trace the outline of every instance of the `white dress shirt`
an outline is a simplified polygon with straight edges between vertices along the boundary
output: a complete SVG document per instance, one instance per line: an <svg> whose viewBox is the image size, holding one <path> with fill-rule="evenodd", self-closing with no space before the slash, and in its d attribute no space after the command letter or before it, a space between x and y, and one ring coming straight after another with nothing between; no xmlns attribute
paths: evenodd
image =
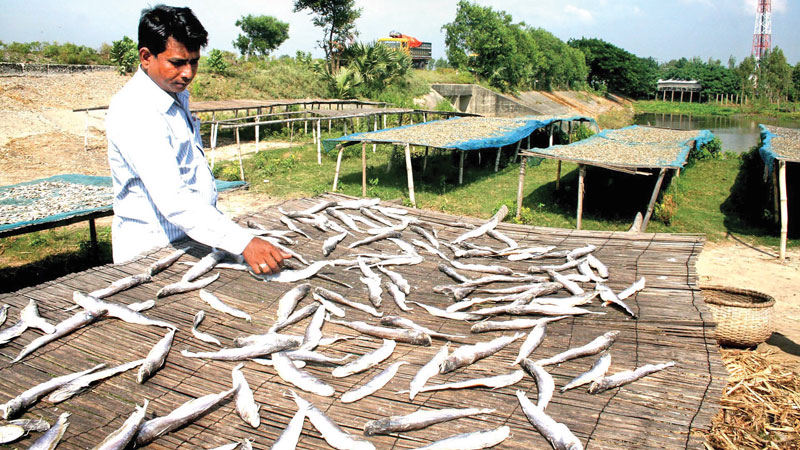
<svg viewBox="0 0 800 450"><path fill-rule="evenodd" d="M200 122L191 117L188 100L189 94L185 91L177 94L177 100L157 85L140 67L134 76L111 100L106 120L106 131L108 142L108 155L114 191L112 235L113 259L115 263L127 261L148 250L166 245L187 235L196 241L240 255L252 238L251 234L223 215L216 207L217 193L212 173L205 159L199 128Z"/></svg>

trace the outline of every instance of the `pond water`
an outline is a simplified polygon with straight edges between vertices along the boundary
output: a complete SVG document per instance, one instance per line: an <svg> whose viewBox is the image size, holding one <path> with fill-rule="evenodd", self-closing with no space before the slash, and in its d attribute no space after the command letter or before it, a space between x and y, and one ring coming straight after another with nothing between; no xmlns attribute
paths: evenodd
<svg viewBox="0 0 800 450"><path fill-rule="evenodd" d="M747 151L760 142L760 135L759 124L773 125L796 128L800 128L800 120L780 119L768 117L733 117L695 116L676 114L664 114L647 113L634 116L634 123L638 125L648 125L686 130L697 129L708 129L722 141L723 151L727 151L739 153Z"/></svg>

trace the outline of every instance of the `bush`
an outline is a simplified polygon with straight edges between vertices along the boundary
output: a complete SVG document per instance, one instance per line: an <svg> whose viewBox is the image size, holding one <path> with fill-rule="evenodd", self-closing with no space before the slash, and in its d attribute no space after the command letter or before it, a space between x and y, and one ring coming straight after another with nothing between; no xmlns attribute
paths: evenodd
<svg viewBox="0 0 800 450"><path fill-rule="evenodd" d="M240 181L240 171L238 165L232 164L221 164L214 167L213 172L214 178L225 181Z"/></svg>
<svg viewBox="0 0 800 450"><path fill-rule="evenodd" d="M123 74L132 72L138 67L139 59L137 44L133 40L124 35L123 39L112 42L112 47L110 53L111 61L118 66L119 73Z"/></svg>
<svg viewBox="0 0 800 450"><path fill-rule="evenodd" d="M212 49L209 53L207 57L207 64L210 72L220 74L224 74L228 67L228 64L224 57L223 52L217 49Z"/></svg>
<svg viewBox="0 0 800 450"><path fill-rule="evenodd" d="M693 148L690 153L689 158L691 160L700 160L717 159L721 156L722 144L718 137L714 137L711 141L697 148Z"/></svg>
<svg viewBox="0 0 800 450"><path fill-rule="evenodd" d="M665 194L663 197L661 202L655 205L653 214L656 220L658 220L668 226L671 224L671 220L677 210L678 206L673 194Z"/></svg>

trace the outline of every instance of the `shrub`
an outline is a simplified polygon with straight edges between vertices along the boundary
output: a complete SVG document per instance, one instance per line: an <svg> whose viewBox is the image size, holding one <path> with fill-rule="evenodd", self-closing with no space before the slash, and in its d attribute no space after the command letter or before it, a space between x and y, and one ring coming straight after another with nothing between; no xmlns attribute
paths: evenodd
<svg viewBox="0 0 800 450"><path fill-rule="evenodd" d="M236 181L240 180L240 171L238 165L232 164L226 164L222 165L218 165L214 167L213 172L214 178L225 181Z"/></svg>
<svg viewBox="0 0 800 450"><path fill-rule="evenodd" d="M672 218L677 210L678 206L673 194L665 194L663 197L661 202L655 205L654 210L654 217L669 227Z"/></svg>
<svg viewBox="0 0 800 450"><path fill-rule="evenodd" d="M209 53L207 57L207 64L210 72L220 74L224 74L228 67L228 64L224 57L223 52L217 49L212 49Z"/></svg>
<svg viewBox="0 0 800 450"><path fill-rule="evenodd" d="M722 144L718 137L714 137L711 141L697 148L693 148L690 153L689 158L691 160L701 160L716 159L721 156Z"/></svg>
<svg viewBox="0 0 800 450"><path fill-rule="evenodd" d="M112 42L112 47L110 53L110 60L117 65L119 73L122 74L133 72L137 68L139 60L137 45L133 40L124 35L123 39Z"/></svg>

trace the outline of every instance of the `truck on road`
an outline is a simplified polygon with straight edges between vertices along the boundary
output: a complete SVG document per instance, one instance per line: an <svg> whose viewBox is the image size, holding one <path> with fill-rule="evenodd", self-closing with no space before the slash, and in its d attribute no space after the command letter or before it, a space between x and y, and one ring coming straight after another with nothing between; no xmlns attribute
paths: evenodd
<svg viewBox="0 0 800 450"><path fill-rule="evenodd" d="M396 32L391 32L389 38L382 38L378 39L379 43L395 50L401 51L410 56L412 60L412 66L416 68L426 68L432 58L431 47L431 42L422 42L413 37Z"/></svg>

